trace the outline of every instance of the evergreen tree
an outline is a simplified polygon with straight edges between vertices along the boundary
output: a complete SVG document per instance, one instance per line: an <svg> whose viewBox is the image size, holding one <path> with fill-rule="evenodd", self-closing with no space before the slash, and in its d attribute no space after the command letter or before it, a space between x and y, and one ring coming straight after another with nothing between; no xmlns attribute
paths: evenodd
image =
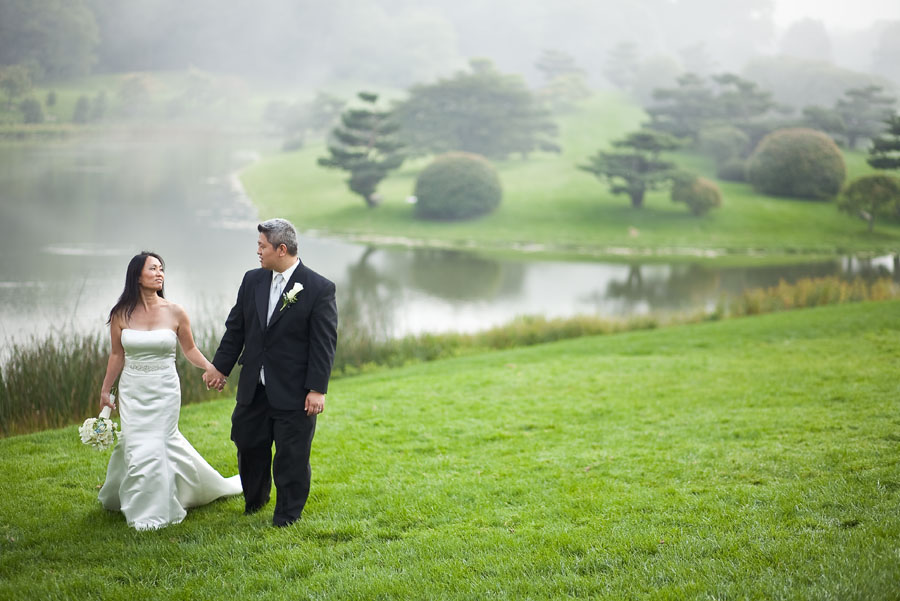
<svg viewBox="0 0 900 601"><path fill-rule="evenodd" d="M473 59L470 63L471 72L460 71L451 78L428 85L417 85L410 89L409 98L396 107L396 114L402 126L403 141L413 150L422 154L438 154L455 151L469 152L493 158L502 159L515 152L525 155L537 149L559 150L550 138L556 134L556 127L550 118L550 113L542 107L520 77L501 73L487 59Z"/></svg>
<svg viewBox="0 0 900 601"><path fill-rule="evenodd" d="M328 145L330 156L318 158L318 164L326 167L341 169L350 172L348 184L351 191L361 196L371 209L379 205L379 199L375 193L378 185L390 171L399 168L405 158L403 146L398 137L399 125L394 119L391 111L376 110L375 106L378 98L376 94L360 92L357 97L367 105L363 108L350 108L341 114L341 123L332 130L332 142Z"/></svg>
<svg viewBox="0 0 900 601"><path fill-rule="evenodd" d="M868 164L874 168L888 170L895 170L900 169L900 114L895 113L884 122L888 125L888 130L882 135L872 139L872 145L869 150Z"/></svg>
<svg viewBox="0 0 900 601"><path fill-rule="evenodd" d="M661 187L674 176L675 163L660 159L661 152L674 150L680 146L680 142L670 134L649 130L642 130L628 134L625 138L611 143L615 147L625 151L611 152L598 151L586 165L578 165L579 169L593 173L597 178L608 182L611 190L614 194L627 194L631 200L632 208L642 208L646 191Z"/></svg>
<svg viewBox="0 0 900 601"><path fill-rule="evenodd" d="M696 141L702 126L716 117L717 108L712 90L700 76L689 72L677 78L677 88L657 89L652 93L656 104L646 109L652 119L647 126L657 131L666 132L677 137L686 137Z"/></svg>
<svg viewBox="0 0 900 601"><path fill-rule="evenodd" d="M543 108L519 76L500 73L488 59L474 59L470 62L471 72L461 71L449 79L442 79L433 84L413 86L406 101L397 106L397 116L402 126L403 141L413 150L421 154L439 154L456 151L469 152L497 159L503 159L515 152L525 155L535 150L559 150L550 137L556 135L556 126L550 118L550 113Z"/></svg>
<svg viewBox="0 0 900 601"><path fill-rule="evenodd" d="M844 122L846 129L847 144L850 149L854 149L858 140L862 138L872 138L881 132L884 120L888 118L893 112L893 107L896 99L883 93L883 87L872 85L862 88L847 89L843 97L836 102L836 109Z"/></svg>

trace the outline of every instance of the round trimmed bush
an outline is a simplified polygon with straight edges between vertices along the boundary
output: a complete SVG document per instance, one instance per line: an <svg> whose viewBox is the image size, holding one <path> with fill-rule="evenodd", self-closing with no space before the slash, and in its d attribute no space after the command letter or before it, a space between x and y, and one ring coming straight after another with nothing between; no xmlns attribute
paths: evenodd
<svg viewBox="0 0 900 601"><path fill-rule="evenodd" d="M447 220L468 219L489 213L498 207L501 201L502 190L499 178L495 169L487 159L477 154L457 152L440 156L424 169L417 179L414 193L417 198L415 212L418 217L430 219Z"/></svg>
<svg viewBox="0 0 900 601"><path fill-rule="evenodd" d="M750 158L747 171L748 179L755 189L765 194L822 200L831 199L839 193L846 177L846 168L842 153L830 137L819 131L803 128L791 128L774 131L763 138Z"/></svg>
<svg viewBox="0 0 900 601"><path fill-rule="evenodd" d="M685 203L694 216L704 215L712 209L720 207L722 203L721 191L715 183L708 179L687 173L681 173L674 178L671 193L671 201Z"/></svg>

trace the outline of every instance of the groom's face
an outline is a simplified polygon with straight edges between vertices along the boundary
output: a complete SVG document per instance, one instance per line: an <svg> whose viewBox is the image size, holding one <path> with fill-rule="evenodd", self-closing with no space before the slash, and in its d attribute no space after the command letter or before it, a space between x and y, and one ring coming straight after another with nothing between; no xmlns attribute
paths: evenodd
<svg viewBox="0 0 900 601"><path fill-rule="evenodd" d="M275 270L280 261L280 252L271 244L263 233L259 233L257 253L262 268L266 269Z"/></svg>

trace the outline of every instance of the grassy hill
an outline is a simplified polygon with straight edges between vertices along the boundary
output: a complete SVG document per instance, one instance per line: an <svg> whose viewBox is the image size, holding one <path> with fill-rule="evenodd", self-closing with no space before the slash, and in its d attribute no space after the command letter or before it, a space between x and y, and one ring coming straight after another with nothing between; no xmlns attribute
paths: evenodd
<svg viewBox="0 0 900 601"><path fill-rule="evenodd" d="M372 211L346 189L345 173L317 167L316 158L327 153L323 145L317 143L295 152L272 156L247 169L242 177L247 190L264 217L279 216L290 218L303 229L313 229L386 243L409 242L495 250L526 249L532 252L592 257L616 255L699 256L734 254L753 262L755 255L766 255L766 259L795 255L824 256L855 252L888 252L900 246L900 227L881 223L870 236L863 221L838 212L834 204L758 196L749 185L721 182L725 206L700 220L690 215L683 205L672 204L666 192L650 193L644 210L632 210L626 197L613 195L592 175L575 168L594 152L646 120L641 110L619 95L598 94L577 112L560 119L562 154L535 154L526 160L514 158L498 164L504 189L504 202L496 213L472 222L432 223L414 219L412 206L404 201L413 191L416 176L429 160L413 160L381 184L379 191L385 198L384 206ZM680 164L710 176L714 170L708 158L683 153L676 158ZM846 153L851 178L870 171L862 153Z"/></svg>
<svg viewBox="0 0 900 601"><path fill-rule="evenodd" d="M177 599L527 599L589 598L594 599L896 599L900 548L900 386L896 377L900 343L900 301L839 306L576 340L447 360L336 381L320 423L313 451L313 492L303 520L285 531L267 526L272 510L244 518L240 499L230 499L191 511L184 523L154 533L129 531L120 515L104 512L95 500L108 456L80 446L75 427L0 440L0 599L131 599L142 596ZM228 434L231 399L184 407L180 429L219 471L231 475L237 467Z"/></svg>

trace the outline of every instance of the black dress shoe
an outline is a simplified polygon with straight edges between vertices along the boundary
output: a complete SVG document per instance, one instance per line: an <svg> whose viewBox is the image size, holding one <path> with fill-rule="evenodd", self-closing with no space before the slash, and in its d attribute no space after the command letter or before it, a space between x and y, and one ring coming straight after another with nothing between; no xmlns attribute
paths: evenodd
<svg viewBox="0 0 900 601"><path fill-rule="evenodd" d="M269 500L268 498L260 504L251 506L246 504L245 508L244 515L251 515L256 513L265 507Z"/></svg>
<svg viewBox="0 0 900 601"><path fill-rule="evenodd" d="M281 528L282 527L286 527L291 525L295 523L295 522L301 518L290 519L284 520L286 519L277 519L273 518L273 526Z"/></svg>

